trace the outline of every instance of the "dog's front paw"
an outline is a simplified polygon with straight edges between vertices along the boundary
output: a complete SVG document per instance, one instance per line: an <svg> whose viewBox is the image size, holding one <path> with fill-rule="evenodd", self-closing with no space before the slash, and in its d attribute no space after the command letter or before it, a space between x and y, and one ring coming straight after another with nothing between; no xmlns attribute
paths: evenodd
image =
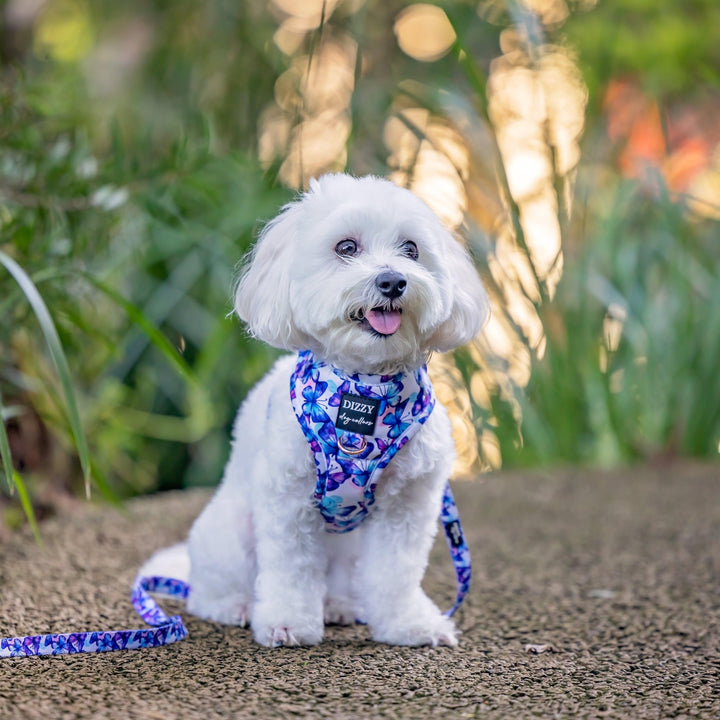
<svg viewBox="0 0 720 720"><path fill-rule="evenodd" d="M322 618L315 619L301 614L293 616L286 612L276 612L268 611L260 605L255 607L251 621L251 625L255 641L267 647L281 647L310 646L318 644L323 638L323 627Z"/></svg>
<svg viewBox="0 0 720 720"><path fill-rule="evenodd" d="M437 614L427 615L398 617L373 627L373 640L393 645L416 646L445 646L454 647L458 645L457 634L454 622L449 618L437 612Z"/></svg>
<svg viewBox="0 0 720 720"><path fill-rule="evenodd" d="M322 633L310 628L290 624L268 625L265 624L258 627L253 627L253 635L256 642L267 647L277 648L282 647L311 646L318 644L322 639Z"/></svg>

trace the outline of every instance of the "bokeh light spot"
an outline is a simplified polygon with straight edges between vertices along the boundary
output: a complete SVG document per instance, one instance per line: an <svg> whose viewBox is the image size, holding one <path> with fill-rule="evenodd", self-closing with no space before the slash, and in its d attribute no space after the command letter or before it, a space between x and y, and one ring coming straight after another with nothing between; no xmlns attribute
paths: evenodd
<svg viewBox="0 0 720 720"><path fill-rule="evenodd" d="M437 60L447 54L455 41L456 37L454 30L443 10L437 6L421 3L410 6L399 13L395 23L394 30L400 48L409 56L419 61L430 62Z"/></svg>

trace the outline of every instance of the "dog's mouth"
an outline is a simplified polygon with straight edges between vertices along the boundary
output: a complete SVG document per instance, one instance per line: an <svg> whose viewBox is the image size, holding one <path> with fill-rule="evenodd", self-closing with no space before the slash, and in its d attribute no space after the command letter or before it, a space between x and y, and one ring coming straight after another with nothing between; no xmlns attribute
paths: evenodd
<svg viewBox="0 0 720 720"><path fill-rule="evenodd" d="M350 319L358 323L362 329L379 336L389 336L394 334L400 328L402 317L402 308L389 305L391 306L378 306L366 311L362 308L351 314Z"/></svg>

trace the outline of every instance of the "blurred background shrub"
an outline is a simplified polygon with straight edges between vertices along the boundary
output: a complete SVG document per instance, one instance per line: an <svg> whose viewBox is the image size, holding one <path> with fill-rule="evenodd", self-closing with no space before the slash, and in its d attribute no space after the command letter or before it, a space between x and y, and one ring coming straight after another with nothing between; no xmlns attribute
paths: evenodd
<svg viewBox="0 0 720 720"><path fill-rule="evenodd" d="M385 175L417 192L466 240L493 298L493 318L478 340L449 357L433 357L431 368L440 395L451 408L459 448L458 475L508 465L588 463L605 465L680 455L716 457L720 448L720 315L715 310L720 293L720 6L713 0L489 0L428 3L366 0L173 1L6 0L0 3L0 261L0 386L5 433L0 433L7 484L20 497L4 504L4 524L14 526L34 507L40 515L78 495L85 474L110 498L218 481L227 454L229 429L237 405L275 356L227 317L235 268L262 224L315 174L336 170ZM31 300L34 289L50 311L45 317ZM52 349L53 326L63 349L60 360Z"/></svg>

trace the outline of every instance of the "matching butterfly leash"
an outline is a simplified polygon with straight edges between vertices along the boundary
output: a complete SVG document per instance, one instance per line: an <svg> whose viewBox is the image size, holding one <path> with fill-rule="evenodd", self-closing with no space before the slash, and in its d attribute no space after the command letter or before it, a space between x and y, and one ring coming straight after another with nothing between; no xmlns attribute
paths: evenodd
<svg viewBox="0 0 720 720"><path fill-rule="evenodd" d="M149 594L154 592L171 598L183 600L187 598L191 586L180 580L161 577L137 577L131 595L132 604L142 619L152 627L137 629L44 634L0 639L0 658L31 656L107 652L121 650L132 650L169 645L187 637L188 633L180 615L168 616ZM440 519L444 529L457 580L457 593L455 603L444 615L452 616L460 606L469 591L471 579L471 564L469 551L463 533L456 505L448 482L443 495Z"/></svg>
<svg viewBox="0 0 720 720"><path fill-rule="evenodd" d="M143 577L137 579L131 595L133 605L144 621L154 627L111 631L98 631L67 633L58 633L0 639L0 658L31 656L106 652L120 650L130 650L167 645L183 639L188 633L180 616L168 617L148 593L155 592L184 600L190 591L187 583L176 579L156 577Z"/></svg>

